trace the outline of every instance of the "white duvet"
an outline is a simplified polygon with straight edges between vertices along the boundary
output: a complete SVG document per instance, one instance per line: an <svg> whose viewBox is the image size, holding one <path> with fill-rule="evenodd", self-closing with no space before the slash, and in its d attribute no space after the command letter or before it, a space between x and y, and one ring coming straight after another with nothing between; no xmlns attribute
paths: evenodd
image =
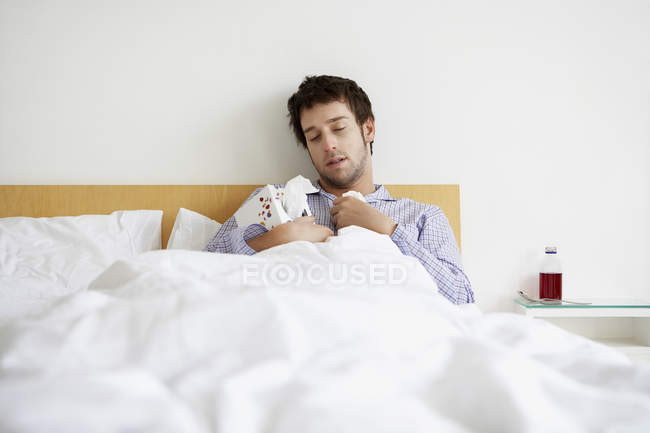
<svg viewBox="0 0 650 433"><path fill-rule="evenodd" d="M0 327L0 432L357 432L650 432L650 367L633 364L618 352L537 320L506 313L481 314L475 309L454 307L438 294L434 282L416 260L402 255L389 238L354 227L323 244L296 242L271 249L252 257L185 251L156 251L115 263L85 290L69 296L43 313Z"/></svg>

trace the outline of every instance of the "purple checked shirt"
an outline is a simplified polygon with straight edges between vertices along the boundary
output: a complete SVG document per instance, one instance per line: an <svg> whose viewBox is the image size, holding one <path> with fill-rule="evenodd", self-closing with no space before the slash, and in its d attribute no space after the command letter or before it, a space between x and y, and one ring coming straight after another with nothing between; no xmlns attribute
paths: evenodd
<svg viewBox="0 0 650 433"><path fill-rule="evenodd" d="M391 237L403 254L417 258L437 283L439 292L455 304L474 303L474 295L468 278L462 268L458 246L448 221L442 210L436 206L424 204L408 199L394 199L382 185L375 185L376 191L365 196L366 202L395 221L397 226ZM253 255L255 251L245 242L268 231L265 227L255 224L245 227L238 227L234 216L226 221L204 250L212 252ZM336 228L331 222L330 210L336 196L322 190L319 183L315 181L314 186L320 191L307 195L308 203L317 224L328 227L336 234ZM261 189L256 189L247 200L253 197ZM279 188L285 185L274 185Z"/></svg>

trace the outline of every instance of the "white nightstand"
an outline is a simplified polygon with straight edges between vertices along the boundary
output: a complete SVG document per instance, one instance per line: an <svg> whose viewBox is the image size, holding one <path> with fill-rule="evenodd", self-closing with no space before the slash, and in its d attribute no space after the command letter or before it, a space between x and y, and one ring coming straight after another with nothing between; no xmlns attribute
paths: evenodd
<svg viewBox="0 0 650 433"><path fill-rule="evenodd" d="M624 353L635 362L650 362L650 302L643 300L628 298L608 299L604 298L596 299L575 299L581 302L591 302L591 305L575 305L569 304L553 305L534 303L529 302L521 298L514 299L516 312L532 317L542 318L568 330L608 345Z"/></svg>

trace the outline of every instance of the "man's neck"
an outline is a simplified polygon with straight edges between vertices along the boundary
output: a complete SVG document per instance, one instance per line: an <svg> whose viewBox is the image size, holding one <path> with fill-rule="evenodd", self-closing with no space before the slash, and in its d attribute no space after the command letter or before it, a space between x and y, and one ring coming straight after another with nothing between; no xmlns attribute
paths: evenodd
<svg viewBox="0 0 650 433"><path fill-rule="evenodd" d="M340 197L345 193L349 191L356 191L360 192L364 196L375 192L375 186L371 179L361 180L353 185L345 188L341 188L335 187L329 184L320 177L319 182L323 190L338 197Z"/></svg>

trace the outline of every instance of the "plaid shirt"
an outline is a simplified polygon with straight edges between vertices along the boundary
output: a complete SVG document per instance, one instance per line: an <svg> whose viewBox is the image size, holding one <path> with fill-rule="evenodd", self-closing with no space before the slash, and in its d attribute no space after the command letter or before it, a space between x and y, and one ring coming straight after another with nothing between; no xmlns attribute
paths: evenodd
<svg viewBox="0 0 650 433"><path fill-rule="evenodd" d="M365 196L366 202L398 223L391 237L403 254L417 258L437 283L439 292L455 304L474 303L474 295L468 278L462 268L459 250L453 233L446 217L439 207L420 203L409 199L394 199L382 185L375 185L376 191ZM238 227L234 216L226 221L204 250L214 252L252 255L256 252L245 242L268 231L265 227L255 224L245 227ZM308 194L307 199L316 223L330 228L336 234L336 228L331 222L330 210L336 196L324 191L316 181L313 185L320 191ZM258 192L261 188L254 191L247 201ZM279 188L285 185L274 185Z"/></svg>

